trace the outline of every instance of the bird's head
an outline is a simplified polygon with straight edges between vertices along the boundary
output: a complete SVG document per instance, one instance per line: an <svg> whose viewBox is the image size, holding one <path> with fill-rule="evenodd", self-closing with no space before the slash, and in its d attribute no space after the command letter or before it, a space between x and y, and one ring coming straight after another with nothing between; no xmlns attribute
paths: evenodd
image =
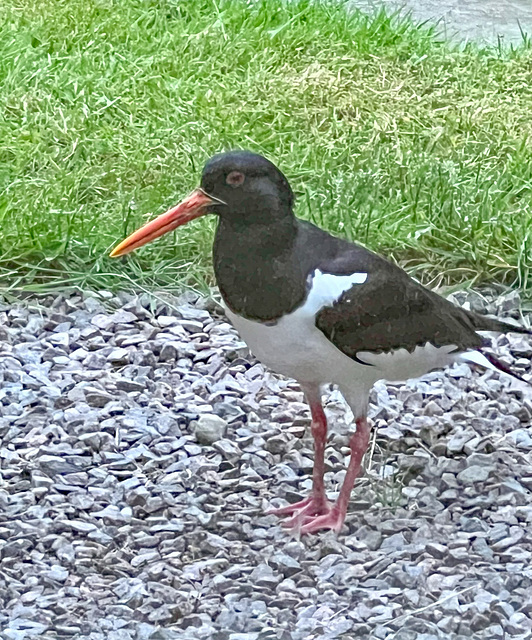
<svg viewBox="0 0 532 640"><path fill-rule="evenodd" d="M291 215L294 196L287 180L274 164L262 156L248 151L232 151L216 155L207 162L204 168L200 187L194 191L180 203L134 232L112 250L110 257L118 257L124 255L181 226L194 219L209 213L216 214L230 225L243 226L257 224L269 224Z"/></svg>

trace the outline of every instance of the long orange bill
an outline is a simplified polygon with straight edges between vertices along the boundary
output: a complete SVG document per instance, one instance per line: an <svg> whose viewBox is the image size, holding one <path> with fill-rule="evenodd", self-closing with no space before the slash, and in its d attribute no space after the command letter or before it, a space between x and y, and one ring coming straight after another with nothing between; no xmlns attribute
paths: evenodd
<svg viewBox="0 0 532 640"><path fill-rule="evenodd" d="M201 189L198 188L179 204L146 224L134 232L114 248L109 257L117 257L125 255L186 223L207 213L207 207L211 205L220 204L224 204L222 201L210 196Z"/></svg>

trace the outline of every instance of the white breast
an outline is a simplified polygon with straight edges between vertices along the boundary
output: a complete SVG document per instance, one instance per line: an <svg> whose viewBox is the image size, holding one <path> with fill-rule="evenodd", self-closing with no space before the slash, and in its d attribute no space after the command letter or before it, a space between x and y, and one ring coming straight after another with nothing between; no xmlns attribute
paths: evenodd
<svg viewBox="0 0 532 640"><path fill-rule="evenodd" d="M401 380L422 375L434 368L444 366L455 359L448 353L456 348L452 346L438 348L428 343L415 349L413 353L400 349L392 352L377 354L371 352L359 354L362 360L372 366L362 365L344 354L315 326L315 316L319 310L334 303L345 292L357 284L363 284L367 278L367 273L358 273L342 276L326 274L317 269L312 276L310 291L304 303L291 313L284 316L276 323L270 325L245 319L226 309L227 316L258 359L275 371L302 383L337 384L356 415L364 413L368 394L374 383L380 379Z"/></svg>
<svg viewBox="0 0 532 640"><path fill-rule="evenodd" d="M366 273L357 273L346 276L335 276L316 270L313 274L309 293L303 304L291 313L284 316L274 324L269 325L259 322L247 320L227 310L227 315L256 357L276 371L303 382L312 382L325 383L337 378L338 369L351 368L353 361L336 348L315 325L315 317L317 312L324 307L331 304L355 284L361 284L368 278Z"/></svg>

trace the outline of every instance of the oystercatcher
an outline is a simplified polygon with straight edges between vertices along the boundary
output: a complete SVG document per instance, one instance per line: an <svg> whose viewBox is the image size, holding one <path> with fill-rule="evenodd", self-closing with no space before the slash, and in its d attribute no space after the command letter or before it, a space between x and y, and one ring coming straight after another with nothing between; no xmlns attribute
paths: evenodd
<svg viewBox="0 0 532 640"><path fill-rule="evenodd" d="M200 187L175 207L138 229L112 251L111 257L123 255L208 212L218 216L213 255L215 276L228 316L255 356L276 372L298 380L310 405L315 452L312 494L305 500L273 511L280 515L290 515L289 524L304 534L326 528L339 531L345 519L350 495L369 442L370 430L366 416L370 389L377 380L399 381L421 376L432 370L462 360L509 372L496 359L481 352L484 342L478 331L532 333L527 329L467 311L454 305L409 277L405 271L367 249L334 236L294 215L294 194L285 176L265 157L246 151L232 151L214 156L204 168ZM336 504L328 502L323 481L327 422L321 402L321 386L330 383L337 385L354 413L356 429L350 438L351 458Z"/></svg>

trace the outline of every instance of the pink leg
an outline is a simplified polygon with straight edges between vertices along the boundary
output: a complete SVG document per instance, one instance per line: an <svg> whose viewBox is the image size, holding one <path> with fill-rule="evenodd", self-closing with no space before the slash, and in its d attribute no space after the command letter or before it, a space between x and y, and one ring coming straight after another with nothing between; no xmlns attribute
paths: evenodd
<svg viewBox="0 0 532 640"><path fill-rule="evenodd" d="M300 527L300 533L312 533L321 529L331 529L337 532L341 530L344 522L351 493L356 479L360 473L362 460L369 444L370 428L365 417L356 419L356 431L351 437L350 444L351 456L344 482L341 488L339 496L335 505L325 514L312 517L304 517Z"/></svg>
<svg viewBox="0 0 532 640"><path fill-rule="evenodd" d="M287 521L286 526L293 526L305 516L314 516L326 514L330 508L325 492L323 473L325 469L324 457L327 435L327 420L321 402L319 387L308 387L303 388L310 407L312 419L311 429L314 440L314 447L313 486L311 495L306 499L282 508L270 510L268 514L283 515L294 515L291 519Z"/></svg>

